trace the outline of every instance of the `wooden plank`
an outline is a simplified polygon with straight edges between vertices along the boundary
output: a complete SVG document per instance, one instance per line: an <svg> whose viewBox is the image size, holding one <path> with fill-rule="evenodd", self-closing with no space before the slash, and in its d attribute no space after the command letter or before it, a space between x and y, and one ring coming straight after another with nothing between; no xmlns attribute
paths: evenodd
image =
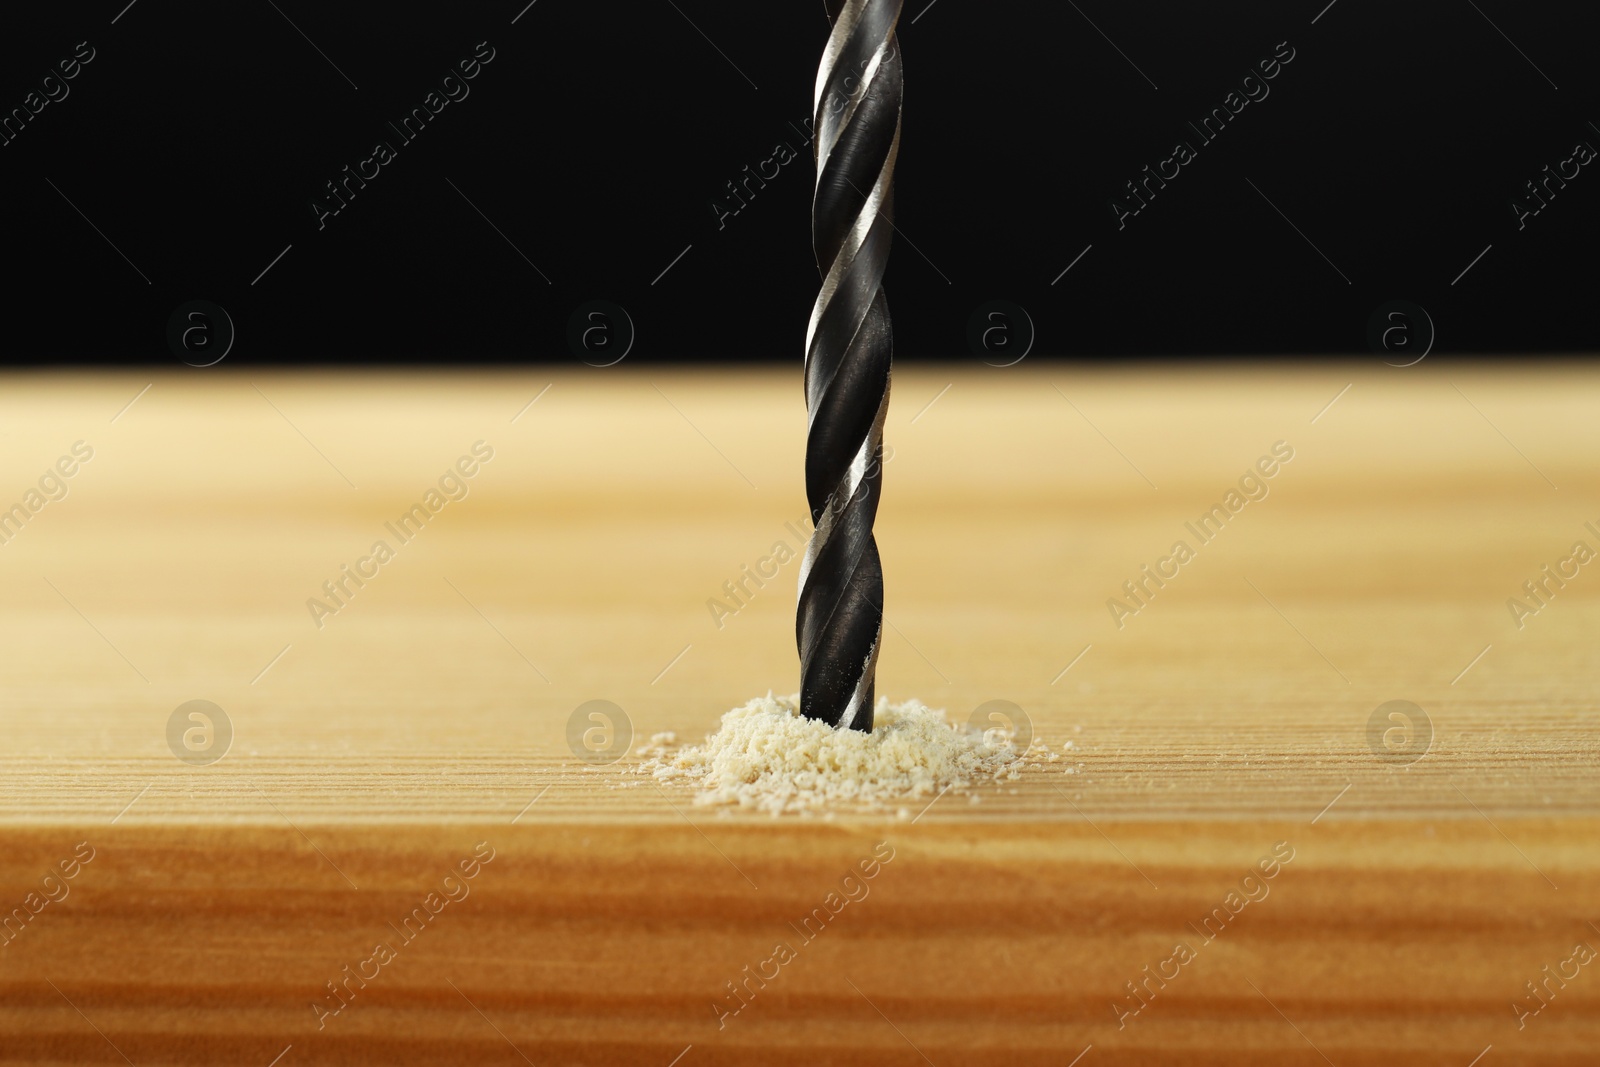
<svg viewBox="0 0 1600 1067"><path fill-rule="evenodd" d="M794 685L793 563L718 621L706 604L779 542L799 547L804 406L792 373L662 371L433 375L11 375L0 395L0 507L54 495L0 543L4 746L0 767L0 907L25 910L0 940L0 1063L271 1062L420 1062L935 1062L1106 1063L1439 1063L1588 1063L1600 1025L1600 986L1572 951L1599 943L1594 579L1584 564L1559 587L1541 576L1600 528L1600 375L1580 364L1450 369L1347 366L1098 372L1049 365L898 372L878 533L890 599L879 691L967 714L986 699L1014 700L1058 756L1001 788L943 798L914 821L888 813L801 822L709 810L618 765L593 768L568 750L567 717L586 699L617 702L639 741L665 729L698 739L730 705ZM235 736L220 762L185 764L168 748L168 717L196 698L222 707ZM412 944L391 929L484 840L496 855ZM793 929L881 841L896 855L813 942ZM402 942L395 959L318 1029L317 996L384 938ZM1294 452L1207 541L1190 527L1280 441ZM788 937L796 956L720 1025L716 999ZM465 455L456 495L404 542L389 528ZM1387 750L1372 713L1393 699L1417 704L1430 730ZM394 555L339 605L322 590L381 539ZM1280 841L1293 857L1235 917L1224 901ZM1134 602L1124 591L1181 539L1194 556ZM1147 978L1181 940L1195 956L1163 984ZM80 440L94 455L58 481L40 478ZM1519 1011L1545 967L1577 974ZM1506 602L1544 579L1543 605L1515 619ZM1195 929L1220 906L1231 919L1212 939ZM58 880L80 841L95 858ZM1125 982L1151 981L1136 1015Z"/></svg>

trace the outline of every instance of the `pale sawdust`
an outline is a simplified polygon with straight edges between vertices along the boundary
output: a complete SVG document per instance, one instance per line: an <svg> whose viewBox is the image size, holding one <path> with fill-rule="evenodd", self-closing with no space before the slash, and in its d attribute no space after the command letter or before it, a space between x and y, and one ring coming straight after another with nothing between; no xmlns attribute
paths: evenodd
<svg viewBox="0 0 1600 1067"><path fill-rule="evenodd" d="M1017 780L1029 754L1045 759L1042 743L1036 739L1025 753L999 728L981 732L967 725L950 723L942 712L913 699L897 705L878 699L873 731L841 730L798 714L799 696L775 697L770 693L723 714L719 729L699 745L674 746L675 734L658 734L635 754L646 758L635 769L662 782L686 782L699 786L695 804L753 809L771 814L829 815L836 811L894 811L902 819L912 818L911 801L919 808L947 791L969 794L975 786Z"/></svg>

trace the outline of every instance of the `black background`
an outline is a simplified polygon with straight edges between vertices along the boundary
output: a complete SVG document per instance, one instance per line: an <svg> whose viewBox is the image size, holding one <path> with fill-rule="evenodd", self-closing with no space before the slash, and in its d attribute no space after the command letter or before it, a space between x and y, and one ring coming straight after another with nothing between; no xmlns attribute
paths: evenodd
<svg viewBox="0 0 1600 1067"><path fill-rule="evenodd" d="M820 1L649 0L605 5L552 0L420 5L118 1L11 8L0 19L0 111L9 112L81 40L97 55L0 155L0 194L5 197L4 355L15 364L174 364L165 325L177 305L200 298L226 307L238 331L228 364L571 361L565 327L578 304L600 298L625 306L638 332L630 360L799 360L818 275L809 248L811 153L800 137L828 24ZM900 359L965 358L971 311L996 297L1026 307L1038 331L1035 354L1083 358L1335 355L1365 351L1368 315L1394 298L1420 303L1437 326L1437 353L1575 353L1595 347L1592 245L1600 212L1600 166L1587 166L1521 231L1509 205L1521 185L1586 141L1600 148L1593 6L1353 0L1202 5L909 0L899 26L906 73L894 250L886 281ZM1180 137L1283 40L1295 59L1121 231L1107 202ZM408 111L483 40L496 55L411 145L401 145L384 123ZM385 138L398 156L320 231L310 201ZM801 154L719 230L711 200L784 141Z"/></svg>

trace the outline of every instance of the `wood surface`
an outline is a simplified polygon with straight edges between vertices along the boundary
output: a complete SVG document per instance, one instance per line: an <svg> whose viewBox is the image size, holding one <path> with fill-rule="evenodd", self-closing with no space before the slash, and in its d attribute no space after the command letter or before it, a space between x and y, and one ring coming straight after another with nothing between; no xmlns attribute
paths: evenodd
<svg viewBox="0 0 1600 1067"><path fill-rule="evenodd" d="M0 547L0 918L0 998L1 1064L1000 1064L1593 1064L1600 1052L1600 964L1576 962L1580 944L1600 949L1600 567L1569 562L1576 541L1600 550L1600 374L1582 362L1481 367L1430 360L1405 370L1372 364L1095 371L1043 363L897 370L878 530L888 601L878 692L968 715L985 700L1012 700L1061 760L1031 766L1017 782L908 811L804 820L707 809L618 765L589 766L568 748L568 717L586 700L614 701L641 743L660 730L699 740L729 706L796 685L793 561L720 624L706 603L803 527L803 403L797 371L593 369L442 375L179 373L8 374L0 391L0 509L20 501L80 440L94 451ZM211 765L183 763L168 746L168 718L188 700L214 701L233 725L232 747ZM1185 530L1280 441L1294 453L1208 544ZM386 529L481 440L494 452L408 543ZM1183 539L1194 554L1120 629L1106 603ZM394 556L319 626L306 603L383 538ZM1375 708L1410 700L1432 726L1429 743L1370 729ZM329 988L384 940L401 946L335 1015ZM411 942L395 929L454 873L469 895L442 906ZM1507 606L1547 565L1578 570L1519 621ZM779 941L794 955L732 1006L727 985L770 966ZM831 921L809 942L795 928L817 908ZM1158 973L1181 941L1193 955L1165 982ZM492 849L467 882L458 865ZM877 848L894 858L859 878Z"/></svg>

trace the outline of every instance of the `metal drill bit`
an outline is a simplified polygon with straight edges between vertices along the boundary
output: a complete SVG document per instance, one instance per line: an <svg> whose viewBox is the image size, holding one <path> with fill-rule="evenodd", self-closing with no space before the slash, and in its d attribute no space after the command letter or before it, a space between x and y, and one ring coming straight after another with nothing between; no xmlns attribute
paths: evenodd
<svg viewBox="0 0 1600 1067"><path fill-rule="evenodd" d="M900 137L902 69L895 31L902 0L824 0L833 28L820 64L814 93L817 179L813 207L813 244L822 284L809 322L804 377L808 414L806 489L815 529L800 571L796 633L801 661L801 714L868 732L873 726L874 680L882 628L883 578L872 529L881 479L882 434L889 398L892 346L890 319L882 284L892 233L892 178Z"/></svg>

